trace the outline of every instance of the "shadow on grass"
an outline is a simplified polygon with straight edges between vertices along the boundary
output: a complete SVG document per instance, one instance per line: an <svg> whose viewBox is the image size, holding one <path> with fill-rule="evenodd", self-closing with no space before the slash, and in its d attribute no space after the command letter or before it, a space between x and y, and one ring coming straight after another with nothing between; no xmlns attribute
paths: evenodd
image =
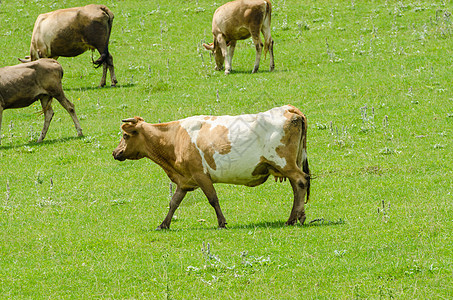
<svg viewBox="0 0 453 300"><path fill-rule="evenodd" d="M232 69L229 75L242 74L248 74L252 75L255 73L252 73L252 69L249 70L247 69L242 70ZM265 69L261 70L261 67L256 74L263 73L275 73L286 72L286 70L278 70L270 71L269 69ZM224 72L224 70L223 70L219 72Z"/></svg>
<svg viewBox="0 0 453 300"><path fill-rule="evenodd" d="M344 225L345 221L341 219L337 221L324 220L323 218L320 218L305 222L304 225L287 226L284 221L279 221L251 223L248 224L227 226L227 229L220 229L214 226L199 227L179 229L177 228L172 228L164 230L147 229L145 230L150 232L155 231L163 232L180 231L191 231L214 230L228 230L245 229L268 228L277 228L306 227L316 227L333 226Z"/></svg>
<svg viewBox="0 0 453 300"><path fill-rule="evenodd" d="M0 150L4 150L20 148L27 146L29 147L33 146L48 145L63 143L73 140L83 139L85 137L83 136L73 136L75 137L70 137L62 138L51 140L44 140L43 142L39 143L35 141L31 141L29 142L16 145L10 145L6 146L0 145Z"/></svg>
<svg viewBox="0 0 453 300"><path fill-rule="evenodd" d="M105 89L114 88L112 89L119 88L128 88L133 87L136 85L133 83L129 83L122 85L118 84L115 86L108 86L102 87L96 86L82 87L68 88L64 88L65 91L85 91L94 90Z"/></svg>
<svg viewBox="0 0 453 300"><path fill-rule="evenodd" d="M266 228L277 228L292 227L287 225L286 225L284 221L276 221L272 222L263 222L253 223L242 225L235 225L228 227L227 225L227 228L232 229L243 229ZM319 219L315 219L310 221L306 221L302 226L298 225L294 225L294 227L314 227L327 226L344 225L345 221L341 219L337 221L333 221L325 220L323 218Z"/></svg>

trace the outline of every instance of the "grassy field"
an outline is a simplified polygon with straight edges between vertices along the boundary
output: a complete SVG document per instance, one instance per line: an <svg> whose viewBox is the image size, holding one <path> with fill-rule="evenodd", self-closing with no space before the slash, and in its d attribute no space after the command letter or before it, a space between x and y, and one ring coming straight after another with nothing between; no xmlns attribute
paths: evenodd
<svg viewBox="0 0 453 300"><path fill-rule="evenodd" d="M75 105L85 136L78 139L71 118L57 102L53 104L55 115L43 144L35 144L43 124L39 103L24 109L4 111L0 155L0 299L76 298L219 299L349 299L353 298L452 299L453 243L453 167L452 147L453 125L452 62L453 6L450 1L273 1L272 34L275 41L275 72L268 72L270 58L262 59L259 73L251 74L255 51L251 40L238 42L230 76L214 70L214 61L200 44L212 41L211 21L214 10L226 1L109 1L104 2L115 14L110 46L119 83L117 88L97 88L102 70L92 68L90 52L75 58L59 58L65 72L63 83L66 95ZM307 219L305 226L284 227L293 201L290 183L274 183L273 179L256 188L217 184L219 200L228 223L228 230L217 230L215 213L200 190L189 193L177 211L170 230L154 232L168 211L169 180L161 169L149 160L117 162L110 155L120 140L121 119L140 115L148 122L163 122L200 114L231 114L254 113L290 103L305 113L309 121L308 154L313 175L311 200L306 207ZM17 64L17 58L28 55L32 28L37 15L51 10L88 4L84 1L6 1L0 1L0 66Z"/></svg>

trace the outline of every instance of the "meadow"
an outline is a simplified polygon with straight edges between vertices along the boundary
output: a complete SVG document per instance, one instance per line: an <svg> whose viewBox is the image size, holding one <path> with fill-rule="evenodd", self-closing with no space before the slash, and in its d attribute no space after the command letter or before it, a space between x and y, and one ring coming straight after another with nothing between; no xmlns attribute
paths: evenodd
<svg viewBox="0 0 453 300"><path fill-rule="evenodd" d="M115 15L110 43L119 86L98 88L102 70L92 67L90 52L74 58L59 58L65 72L63 86L67 97L74 103L85 136L78 138L69 114L54 100L55 114L43 144L35 144L44 123L39 103L20 110L4 110L0 151L0 299L101 299L106 298L157 299L452 299L453 243L453 121L452 64L453 4L449 1L299 1L273 0L272 21L276 70L269 73L269 58L262 58L259 72L251 75L255 52L252 40L238 41L230 76L214 70L214 59L202 46L202 42L212 42L211 23L213 11L226 1L201 0L165 1L104 1ZM218 230L215 213L200 189L188 194L177 211L169 230L154 231L167 214L171 183L162 170L150 160L116 162L111 155L121 137L121 119L140 116L150 123L164 122L196 115L232 115L264 111L287 103L296 106L308 117L308 156L313 177L310 202L306 206L307 222L302 226L284 226L293 202L290 183L275 183L272 179L256 188L228 185L216 185L221 206L228 223L226 230ZM0 67L15 64L28 53L33 25L38 14L62 8L86 5L87 1L4 0L0 2Z"/></svg>

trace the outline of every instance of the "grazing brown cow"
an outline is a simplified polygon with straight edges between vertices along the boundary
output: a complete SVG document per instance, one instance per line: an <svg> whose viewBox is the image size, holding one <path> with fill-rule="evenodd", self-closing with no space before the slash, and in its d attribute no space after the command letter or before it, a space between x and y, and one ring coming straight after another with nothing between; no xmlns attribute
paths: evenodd
<svg viewBox="0 0 453 300"><path fill-rule="evenodd" d="M286 225L294 225L298 219L302 225L305 220L304 198L309 199L310 185L310 174L306 149L307 120L305 116L295 107L288 105L261 113L236 116L196 116L173 122L158 124L149 124L139 117L123 120L123 137L118 146L113 152L114 158L121 161L128 159L135 160L147 157L162 167L171 180L178 186L170 202L169 212L157 229L169 228L174 213L180 204L187 192L200 187L215 210L220 229L226 225L213 184L220 183L254 186L264 183L271 174L281 181L288 178L294 193L293 207Z"/></svg>
<svg viewBox="0 0 453 300"><path fill-rule="evenodd" d="M229 74L231 70L232 60L237 40L244 40L251 36L256 48L256 57L254 67L252 73L258 72L261 55L263 48L263 44L261 40L260 32L262 32L264 37L264 55L269 51L270 57L270 71L274 71L273 41L271 35L271 13L272 7L269 0L236 0L223 5L216 10L213 17L212 26L212 31L214 38L214 42L209 44L202 44L206 49L214 52L216 64L216 70L221 70L225 60L225 74Z"/></svg>
<svg viewBox="0 0 453 300"><path fill-rule="evenodd" d="M63 74L63 70L60 64L54 59L41 59L39 60L17 65L0 68L0 131L3 110L7 109L27 107L39 99L41 103L45 120L41 134L37 142L41 142L45 137L54 113L51 106L52 98L56 98L72 117L78 136L82 136L82 131L74 109L74 105L65 97L62 86L61 81ZM1 141L1 133L0 135L0 143Z"/></svg>
<svg viewBox="0 0 453 300"><path fill-rule="evenodd" d="M78 7L58 10L51 12L39 15L34 26L30 49L30 58L32 61L42 58L52 58L57 59L61 56L66 57L73 57L81 54L88 50L98 50L101 56L99 59L93 62L96 67L103 66L103 73L100 86L105 86L106 82L107 67L110 72L112 86L115 86L117 82L114 72L113 60L112 56L109 52L108 48L114 15L106 6L92 4L82 7ZM20 59L23 62L28 61Z"/></svg>

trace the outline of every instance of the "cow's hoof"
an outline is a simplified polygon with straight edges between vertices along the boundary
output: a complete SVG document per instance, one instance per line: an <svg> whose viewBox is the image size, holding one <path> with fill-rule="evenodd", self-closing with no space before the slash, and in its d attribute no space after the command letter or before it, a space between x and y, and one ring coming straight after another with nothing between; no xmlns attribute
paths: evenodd
<svg viewBox="0 0 453 300"><path fill-rule="evenodd" d="M285 221L285 225L288 226L292 226L296 224L296 220L288 220L286 223Z"/></svg>
<svg viewBox="0 0 453 300"><path fill-rule="evenodd" d="M167 226L160 224L162 225L160 225L154 230L159 231L169 229L169 226Z"/></svg>
<svg viewBox="0 0 453 300"><path fill-rule="evenodd" d="M301 225L303 225L305 223L306 217L305 215L304 215L300 217L299 220Z"/></svg>

